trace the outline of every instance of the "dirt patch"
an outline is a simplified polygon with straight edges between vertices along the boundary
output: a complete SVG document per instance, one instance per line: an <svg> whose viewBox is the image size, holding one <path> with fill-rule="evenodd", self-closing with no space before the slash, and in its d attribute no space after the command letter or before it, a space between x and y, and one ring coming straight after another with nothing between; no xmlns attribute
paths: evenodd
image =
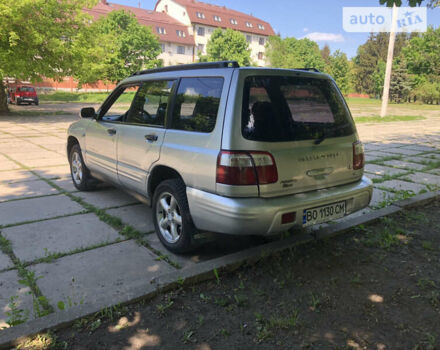
<svg viewBox="0 0 440 350"><path fill-rule="evenodd" d="M305 245L262 260L257 265L242 268L235 272L195 286L185 287L140 304L107 310L92 318L77 321L74 326L54 334L58 347L72 349L273 349L434 349L440 346L440 202L436 202L426 207L396 214L371 225L356 227L351 233L326 241Z"/></svg>

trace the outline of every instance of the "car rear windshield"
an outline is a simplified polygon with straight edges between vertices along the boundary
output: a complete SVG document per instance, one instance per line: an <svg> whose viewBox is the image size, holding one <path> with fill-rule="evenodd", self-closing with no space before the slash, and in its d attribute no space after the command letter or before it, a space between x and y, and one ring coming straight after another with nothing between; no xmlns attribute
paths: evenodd
<svg viewBox="0 0 440 350"><path fill-rule="evenodd" d="M279 76L250 76L245 79L242 110L242 134L247 139L257 141L277 142L307 140L314 139L318 140L330 137L349 136L355 131L348 111L340 94L332 80L315 78Z"/></svg>
<svg viewBox="0 0 440 350"><path fill-rule="evenodd" d="M20 87L19 90L21 92L33 92L35 91L33 87Z"/></svg>

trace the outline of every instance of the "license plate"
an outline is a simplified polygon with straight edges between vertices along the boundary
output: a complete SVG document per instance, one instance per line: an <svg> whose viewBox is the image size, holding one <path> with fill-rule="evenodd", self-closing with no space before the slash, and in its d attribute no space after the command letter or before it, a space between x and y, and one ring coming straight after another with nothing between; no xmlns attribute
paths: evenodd
<svg viewBox="0 0 440 350"><path fill-rule="evenodd" d="M343 202L339 202L315 208L305 209L303 213L303 226L308 226L312 225L326 222L343 217L346 211L346 201L341 201Z"/></svg>

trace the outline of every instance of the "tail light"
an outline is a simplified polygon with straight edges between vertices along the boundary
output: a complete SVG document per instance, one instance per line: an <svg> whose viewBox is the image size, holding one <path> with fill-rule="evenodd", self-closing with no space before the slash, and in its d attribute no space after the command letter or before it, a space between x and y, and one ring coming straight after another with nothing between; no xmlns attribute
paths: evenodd
<svg viewBox="0 0 440 350"><path fill-rule="evenodd" d="M357 141L353 143L353 169L355 170L362 169L364 166L364 149L363 145L361 141Z"/></svg>
<svg viewBox="0 0 440 350"><path fill-rule="evenodd" d="M224 151L220 151L217 161L217 167L216 182L218 183L230 185L249 185L268 184L277 182L278 178L277 170L274 158L270 153L253 151L246 152Z"/></svg>

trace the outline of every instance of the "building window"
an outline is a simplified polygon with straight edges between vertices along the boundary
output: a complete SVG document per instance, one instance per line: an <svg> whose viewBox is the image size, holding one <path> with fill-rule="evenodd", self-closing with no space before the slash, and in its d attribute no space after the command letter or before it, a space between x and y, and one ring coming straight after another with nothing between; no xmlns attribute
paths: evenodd
<svg viewBox="0 0 440 350"><path fill-rule="evenodd" d="M185 54L185 47L183 46L177 46L177 53L180 54Z"/></svg>
<svg viewBox="0 0 440 350"><path fill-rule="evenodd" d="M213 31L213 29L212 28L208 28L208 33L212 33Z"/></svg>
<svg viewBox="0 0 440 350"><path fill-rule="evenodd" d="M203 27L198 27L197 31L197 35L202 36L206 35L205 34L205 28Z"/></svg>
<svg viewBox="0 0 440 350"><path fill-rule="evenodd" d="M216 15L213 16L213 17L216 22L221 22L221 17Z"/></svg>
<svg viewBox="0 0 440 350"><path fill-rule="evenodd" d="M156 27L156 30L158 34L166 34L166 31L164 27Z"/></svg>
<svg viewBox="0 0 440 350"><path fill-rule="evenodd" d="M246 35L246 39L249 44L252 40L252 39L251 35Z"/></svg>
<svg viewBox="0 0 440 350"><path fill-rule="evenodd" d="M261 30L264 30L265 29L264 25L260 24L258 24L258 28Z"/></svg>
<svg viewBox="0 0 440 350"><path fill-rule="evenodd" d="M203 54L204 50L204 44L198 44L197 49L198 53Z"/></svg>
<svg viewBox="0 0 440 350"><path fill-rule="evenodd" d="M252 23L248 22L246 22L246 27L252 28L253 27Z"/></svg>
<svg viewBox="0 0 440 350"><path fill-rule="evenodd" d="M237 20L232 18L231 17L230 22L231 24L236 25L237 25Z"/></svg>
<svg viewBox="0 0 440 350"><path fill-rule="evenodd" d="M205 17L204 13L200 12L196 12L196 16L199 18L204 19Z"/></svg>
<svg viewBox="0 0 440 350"><path fill-rule="evenodd" d="M263 60L264 58L263 52L258 52L258 58L259 60Z"/></svg>
<svg viewBox="0 0 440 350"><path fill-rule="evenodd" d="M261 37L259 39L259 45L264 45L265 43L265 38Z"/></svg>
<svg viewBox="0 0 440 350"><path fill-rule="evenodd" d="M186 35L184 31L180 30L176 30L176 33L178 37L186 37Z"/></svg>
<svg viewBox="0 0 440 350"><path fill-rule="evenodd" d="M161 43L160 46L161 44L161 48L162 52L165 52L165 44Z"/></svg>

